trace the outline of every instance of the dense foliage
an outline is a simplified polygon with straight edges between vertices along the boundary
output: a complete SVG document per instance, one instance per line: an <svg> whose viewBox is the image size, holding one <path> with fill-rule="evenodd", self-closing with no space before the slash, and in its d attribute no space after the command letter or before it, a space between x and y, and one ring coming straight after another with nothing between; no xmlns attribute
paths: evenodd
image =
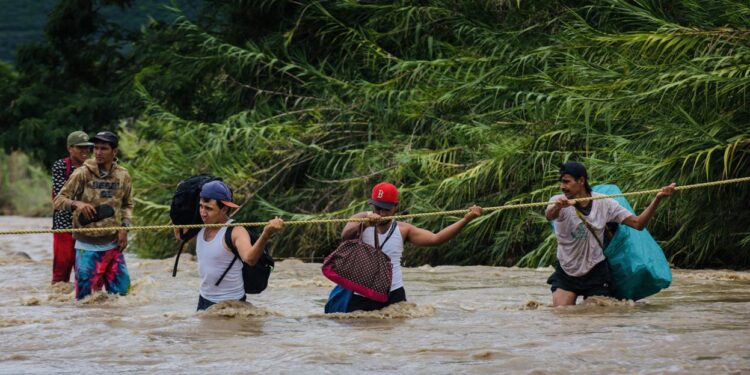
<svg viewBox="0 0 750 375"><path fill-rule="evenodd" d="M750 81L750 6L746 1L648 0L611 0L539 2L475 0L357 1L243 1L211 0L198 17L183 17L171 25L154 23L140 35L127 62L118 95L137 96L138 122L122 131L137 192L139 224L166 222L169 196L179 180L202 171L222 176L234 187L243 205L236 218L255 221L278 215L287 218L344 216L364 208L371 185L383 179L401 187L403 212L422 212L508 202L546 200L557 191L557 164L572 158L586 163L594 183L616 183L625 191L659 187L672 181L684 184L750 175L750 111L746 103ZM679 266L750 266L750 184L681 193L663 205L649 227L663 245L669 259ZM406 263L494 264L536 266L554 261L554 238L540 211L527 210L488 214L473 223L459 238L438 249L409 249ZM276 256L321 256L336 246L340 226L289 227L273 241ZM170 256L175 245L162 233L139 233L135 245L147 256ZM456 219L449 217L419 220L414 223L435 230ZM652 197L642 197L632 202L640 212Z"/></svg>

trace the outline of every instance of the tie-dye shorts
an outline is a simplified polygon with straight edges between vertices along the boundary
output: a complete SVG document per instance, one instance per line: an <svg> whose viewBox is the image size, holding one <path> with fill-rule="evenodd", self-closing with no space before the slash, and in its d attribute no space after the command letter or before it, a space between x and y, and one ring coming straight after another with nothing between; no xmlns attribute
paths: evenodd
<svg viewBox="0 0 750 375"><path fill-rule="evenodd" d="M104 251L89 251L81 249L76 249L76 298L80 300L89 295L95 291L100 291L103 285L107 292L113 294L126 295L130 288L130 279L124 257L119 248L115 248Z"/></svg>

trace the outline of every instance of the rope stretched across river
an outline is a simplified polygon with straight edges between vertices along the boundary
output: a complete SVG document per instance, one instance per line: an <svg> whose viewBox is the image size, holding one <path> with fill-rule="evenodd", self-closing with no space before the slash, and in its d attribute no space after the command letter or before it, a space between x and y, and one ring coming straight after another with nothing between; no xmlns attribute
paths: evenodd
<svg viewBox="0 0 750 375"><path fill-rule="evenodd" d="M72 233L97 232L123 230L133 231L186 229L199 228L212 228L228 226L239 226L260 227L265 226L268 222L256 222L212 224L175 225L161 225L118 227L84 228L0 231L0 236L7 235L41 234L50 233ZM340 224L350 222L367 222L368 218L342 218L338 219L317 219L284 221L284 225ZM437 216L460 215L467 213L468 209L453 210L411 214L397 215L382 218L384 220L398 220ZM744 182L750 182L750 177L745 177L687 185L678 186L673 190L678 191L690 190ZM546 202L538 202L514 204L508 204L500 206L483 207L483 212L491 212L518 209L545 207L550 203ZM574 202L590 201L609 198L637 196L658 193L662 188L633 192L608 195L602 195L570 200Z"/></svg>

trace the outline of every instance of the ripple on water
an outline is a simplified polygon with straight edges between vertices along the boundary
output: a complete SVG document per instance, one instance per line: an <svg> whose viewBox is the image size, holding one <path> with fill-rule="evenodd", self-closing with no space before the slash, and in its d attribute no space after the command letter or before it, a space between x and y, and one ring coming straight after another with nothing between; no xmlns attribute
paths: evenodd
<svg viewBox="0 0 750 375"><path fill-rule="evenodd" d="M4 318L0 317L0 328L10 327L15 326L28 324L51 323L53 320L43 319L24 319L8 318Z"/></svg>
<svg viewBox="0 0 750 375"><path fill-rule="evenodd" d="M744 272L725 270L715 270L710 271L685 271L675 272L675 276L693 279L725 281L750 281L750 272Z"/></svg>
<svg viewBox="0 0 750 375"><path fill-rule="evenodd" d="M309 279L283 279L277 280L271 279L269 283L269 287L274 288L294 288L317 287L331 287L335 285L334 283L327 279L322 277L317 277Z"/></svg>

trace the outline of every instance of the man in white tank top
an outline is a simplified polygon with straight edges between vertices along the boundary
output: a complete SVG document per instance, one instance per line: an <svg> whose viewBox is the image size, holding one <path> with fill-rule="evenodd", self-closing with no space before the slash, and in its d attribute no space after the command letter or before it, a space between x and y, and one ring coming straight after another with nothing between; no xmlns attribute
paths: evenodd
<svg viewBox="0 0 750 375"><path fill-rule="evenodd" d="M402 255L404 242L409 242L416 246L424 247L441 245L456 236L464 226L482 213L481 207L472 206L462 219L436 233L420 228L408 223L402 222L382 221L381 217L393 216L396 212L398 201L398 190L394 185L383 181L374 187L368 203L372 206L372 211L356 213L352 218L369 218L370 220L362 235L363 241L374 247L374 236L377 235L381 246L381 250L390 257L392 264L392 283L388 301L383 303L368 299L355 293L349 302L347 312L359 310L370 311L379 309L394 303L406 301L400 264ZM343 241L355 238L358 234L360 222L348 222L342 233Z"/></svg>
<svg viewBox="0 0 750 375"><path fill-rule="evenodd" d="M204 228L197 234L196 253L201 281L198 310L204 310L216 303L229 300L236 300L245 301L246 297L243 283L241 262L233 262L234 255L224 242L224 236L227 226L218 228ZM200 195L200 216L205 224L222 224L230 221L228 214L229 208L239 208L232 200L232 194L227 185L220 181L213 181L203 185ZM283 225L283 220L276 218L268 222L260 236L255 243L251 242L250 235L244 227L235 227L231 233L231 239L243 262L253 265L258 261L271 234L280 230ZM217 281L230 265L232 263L232 267L226 274L219 285L215 285Z"/></svg>

